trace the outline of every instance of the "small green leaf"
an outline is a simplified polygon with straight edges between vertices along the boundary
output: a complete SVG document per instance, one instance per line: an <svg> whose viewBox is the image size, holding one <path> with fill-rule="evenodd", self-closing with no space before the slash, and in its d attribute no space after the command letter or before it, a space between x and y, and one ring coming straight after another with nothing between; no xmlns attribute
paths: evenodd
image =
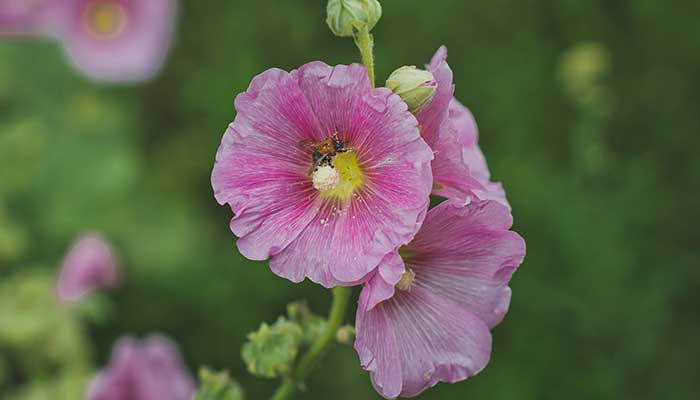
<svg viewBox="0 0 700 400"><path fill-rule="evenodd" d="M262 377L273 378L286 375L290 372L297 355L303 339L303 329L297 324L289 321L281 316L274 324L270 325L263 323L259 330L248 335L248 342L242 347L242 356L247 365L248 370L251 374Z"/></svg>
<svg viewBox="0 0 700 400"><path fill-rule="evenodd" d="M215 372L203 366L199 371L200 385L194 400L243 400L244 396L243 391L238 382L230 378L228 371L219 372Z"/></svg>
<svg viewBox="0 0 700 400"><path fill-rule="evenodd" d="M287 308L287 312L290 320L300 326L303 332L303 342L305 345L309 345L324 332L327 326L327 321L323 318L311 312L308 306L305 302L296 302L288 304Z"/></svg>

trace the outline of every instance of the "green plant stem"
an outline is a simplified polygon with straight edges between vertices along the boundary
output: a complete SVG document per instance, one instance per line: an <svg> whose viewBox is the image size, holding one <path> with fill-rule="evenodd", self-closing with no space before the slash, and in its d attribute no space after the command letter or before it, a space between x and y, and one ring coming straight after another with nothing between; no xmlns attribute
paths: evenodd
<svg viewBox="0 0 700 400"><path fill-rule="evenodd" d="M337 287L332 289L333 297L333 301L328 320L328 324L322 335L318 337L301 359L297 364L289 377L285 379L282 384L273 395L272 400L283 400L291 398L295 391L300 387L315 365L323 356L334 341L336 333L343 322L351 293L351 287Z"/></svg>
<svg viewBox="0 0 700 400"><path fill-rule="evenodd" d="M368 27L363 27L354 33L354 41L360 52L363 63L367 69L370 81L372 87L375 87L374 55L373 53L374 39L367 28Z"/></svg>

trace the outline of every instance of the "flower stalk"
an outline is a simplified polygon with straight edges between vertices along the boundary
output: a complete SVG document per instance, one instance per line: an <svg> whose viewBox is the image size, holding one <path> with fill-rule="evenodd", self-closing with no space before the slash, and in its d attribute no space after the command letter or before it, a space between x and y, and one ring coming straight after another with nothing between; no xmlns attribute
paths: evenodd
<svg viewBox="0 0 700 400"><path fill-rule="evenodd" d="M371 86L375 87L374 55L373 53L374 39L367 26L363 26L360 28L355 30L353 37L356 45L360 51L362 62L367 69Z"/></svg>
<svg viewBox="0 0 700 400"><path fill-rule="evenodd" d="M273 395L272 400L281 400L290 399L293 394L297 391L318 361L323 357L334 341L337 332L344 320L351 292L351 287L337 287L332 289L333 301L328 319L328 324L325 331L314 342L295 367L291 374L284 380L282 384Z"/></svg>

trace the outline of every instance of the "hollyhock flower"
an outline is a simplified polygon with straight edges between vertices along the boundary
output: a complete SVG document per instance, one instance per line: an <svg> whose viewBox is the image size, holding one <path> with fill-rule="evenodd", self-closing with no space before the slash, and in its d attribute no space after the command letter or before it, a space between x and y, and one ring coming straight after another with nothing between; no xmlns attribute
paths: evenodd
<svg viewBox="0 0 700 400"><path fill-rule="evenodd" d="M525 243L519 235L511 231L512 219L508 208L494 201L479 201L465 205L453 202L446 202L429 211L423 225L413 241L397 253L388 254L361 292L356 322L357 336L355 346L364 369L370 371L373 384L378 392L386 398L414 396L441 381L458 382L478 373L488 364L491 350L491 328L499 324L508 310L511 294L508 282L525 256Z"/></svg>
<svg viewBox="0 0 700 400"><path fill-rule="evenodd" d="M39 33L43 33L45 29L45 23L51 16L51 8L61 0L0 0L0 35L4 34L15 35L22 35Z"/></svg>
<svg viewBox="0 0 700 400"><path fill-rule="evenodd" d="M194 382L181 357L175 344L166 338L159 336L152 336L142 341L127 337L119 340L114 348L109 366L98 374L88 385L86 400L191 400L195 390Z"/></svg>
<svg viewBox="0 0 700 400"><path fill-rule="evenodd" d="M175 24L177 4L175 0L63 0L59 18L63 23L59 33L69 58L76 68L90 78L103 81L120 82L144 81L153 78L161 69L171 44Z"/></svg>
<svg viewBox="0 0 700 400"><path fill-rule="evenodd" d="M431 102L417 114L422 136L435 152L435 158L432 169L436 186L434 193L441 196L466 202L477 200L494 199L506 205L505 194L500 185L490 182L490 176L485 159L477 143L477 127L471 113L454 99L453 73L446 61L448 52L445 47L441 47L426 67L433 75L439 86Z"/></svg>
<svg viewBox="0 0 700 400"><path fill-rule="evenodd" d="M262 260L272 256L270 266L276 274L296 282L308 278L327 287L357 282L372 270L386 254L407 241L414 235L427 209L432 180L430 166L432 151L420 137L417 122L401 98L385 88L371 89L366 69L359 64L332 67L320 62L311 62L290 73L274 68L254 78L247 91L236 98L237 116L224 135L212 174L212 185L219 204L228 204L235 215L229 226L239 238L237 244L241 253L249 259Z"/></svg>
<svg viewBox="0 0 700 400"><path fill-rule="evenodd" d="M78 239L69 251L62 264L57 285L57 292L59 300L65 303L75 303L94 290L113 287L118 282L118 273L114 255L110 246L99 234L89 234Z"/></svg>

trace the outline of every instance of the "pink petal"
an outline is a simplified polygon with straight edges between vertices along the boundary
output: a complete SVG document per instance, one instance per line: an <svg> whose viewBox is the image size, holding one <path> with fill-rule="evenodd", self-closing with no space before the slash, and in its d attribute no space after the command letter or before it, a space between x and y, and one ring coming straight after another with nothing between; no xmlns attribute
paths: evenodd
<svg viewBox="0 0 700 400"><path fill-rule="evenodd" d="M453 100L454 89L452 72L446 61L447 57L447 50L443 45L433 57L431 61L426 67L434 76L438 84L437 91L432 101L419 113L417 117L421 126L421 134L436 154L432 165L433 177L438 187L433 193L448 198L462 200L466 202L474 190L486 190L483 186L472 174L463 152L466 145L463 133L449 118L449 111L450 105Z"/></svg>
<svg viewBox="0 0 700 400"><path fill-rule="evenodd" d="M294 76L280 70L272 69L256 77L252 82L248 91L238 96L236 100L238 115L223 137L212 175L212 183L216 198L222 205L228 203L235 214L231 222L231 229L240 238L237 244L242 254L250 259L263 260L279 252L293 241L318 212L321 204L308 176L310 160L306 150L299 144L305 140L314 139L319 131L318 123Z"/></svg>
<svg viewBox="0 0 700 400"><path fill-rule="evenodd" d="M100 234L89 234L79 238L71 248L63 261L59 275L57 286L57 292L59 300L66 303L76 303L92 291L115 286L118 280L118 271L111 247Z"/></svg>
<svg viewBox="0 0 700 400"><path fill-rule="evenodd" d="M471 185L469 186L448 185L447 190L455 187L458 191L443 195L449 198L467 198L472 195L481 200L495 200L510 208L509 204L506 199L505 192L500 184L490 182L491 176L486 160L478 144L478 128L472 113L456 99L452 99L449 106L449 123L453 130L453 140L463 144L462 158L470 172L471 179L475 179L481 187ZM451 145L447 144L438 144L437 149L443 149ZM435 172L435 176L443 175ZM440 160L439 155L435 160ZM455 155L451 156L456 159Z"/></svg>
<svg viewBox="0 0 700 400"><path fill-rule="evenodd" d="M372 277L365 279L365 286L363 290L366 297L366 309L370 310L380 303L394 296L395 292L395 286L400 280L405 270L404 262L397 252L393 252L386 255L380 263L378 268L372 273Z"/></svg>
<svg viewBox="0 0 700 400"><path fill-rule="evenodd" d="M468 202L475 191L479 190L486 191L485 187L473 174L465 156L466 150L463 144L463 139L450 121L445 121L439 137L432 147L435 152L435 159L432 165L433 174L435 182L438 186L432 193L450 199L461 200Z"/></svg>
<svg viewBox="0 0 700 400"><path fill-rule="evenodd" d="M193 380L183 361L175 344L167 338L160 336L152 336L142 341L127 337L119 340L114 348L109 366L98 374L89 385L86 396L87 400L191 400L195 389Z"/></svg>
<svg viewBox="0 0 700 400"><path fill-rule="evenodd" d="M424 224L414 240L407 247L415 256L406 261L407 267L412 269L416 274L416 281L434 293L459 304L481 318L490 328L500 323L507 311L511 294L508 283L513 273L523 261L525 254L525 241L516 233L508 230L512 224L512 218L508 209L495 201L482 201L463 206L444 202L429 212Z"/></svg>
<svg viewBox="0 0 700 400"><path fill-rule="evenodd" d="M370 371L373 384L378 392L386 398L409 397L416 395L440 381L456 382L478 373L488 364L491 348L491 337L488 327L477 317L456 304L433 294L420 286L407 291L400 291L391 299L381 303L368 311L368 299L365 290L361 295L356 323L357 333L355 348L360 356L363 368Z"/></svg>
<svg viewBox="0 0 700 400"><path fill-rule="evenodd" d="M436 93L431 101L417 116L421 129L421 134L426 142L433 148L439 137L443 123L447 119L448 113L448 107L454 93L453 77L453 73L446 61L447 55L446 47L442 46L435 54L430 64L426 66L428 71L432 73L438 85Z"/></svg>

